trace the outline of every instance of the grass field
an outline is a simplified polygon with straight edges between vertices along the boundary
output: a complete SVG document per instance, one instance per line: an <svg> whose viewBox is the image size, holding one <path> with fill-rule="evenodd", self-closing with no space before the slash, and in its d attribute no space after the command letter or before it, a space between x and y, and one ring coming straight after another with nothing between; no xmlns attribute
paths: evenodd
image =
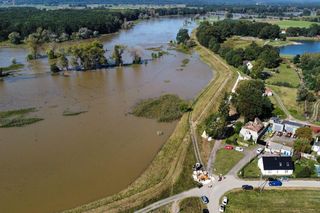
<svg viewBox="0 0 320 213"><path fill-rule="evenodd" d="M293 86L294 87L298 87L300 84L300 80L296 71L290 67L288 69L287 64L283 63L282 63L279 68L279 73L272 72L272 76L266 80L266 83L269 84L274 84L278 82L286 82Z"/></svg>
<svg viewBox="0 0 320 213"><path fill-rule="evenodd" d="M282 29L286 29L290 27L298 27L303 28L303 27L307 28L311 26L313 24L317 24L314 22L303 21L297 20L279 20L277 21L268 21L269 23L276 24Z"/></svg>
<svg viewBox="0 0 320 213"><path fill-rule="evenodd" d="M245 166L241 171L241 175L239 175L240 177L245 178L256 178L260 177L260 170L257 163L258 163L258 158L255 158L255 159Z"/></svg>
<svg viewBox="0 0 320 213"><path fill-rule="evenodd" d="M238 152L234 150L229 150L221 149L217 151L215 163L213 165L215 175L216 174L220 174L224 175L228 173L237 163L240 160L244 157L244 154L240 152Z"/></svg>
<svg viewBox="0 0 320 213"><path fill-rule="evenodd" d="M257 43L258 45L262 46L265 42L264 40L256 38L251 37L247 37L233 36L235 37L228 38L223 44L223 46L229 47L234 49L239 48L245 48L250 45L253 41Z"/></svg>
<svg viewBox="0 0 320 213"><path fill-rule="evenodd" d="M292 116L296 117L298 119L305 120L304 116L303 115L304 113L303 106L302 106L296 102L297 94L297 90L296 88L280 87L282 86L266 85L269 87L277 93L285 106L288 110ZM276 104L275 102L272 103Z"/></svg>
<svg viewBox="0 0 320 213"><path fill-rule="evenodd" d="M190 213L201 212L201 210L206 208L206 207L202 202L199 197L190 197L192 198L187 198L181 201L179 205L180 207L180 211L178 212L185 213Z"/></svg>
<svg viewBox="0 0 320 213"><path fill-rule="evenodd" d="M314 213L319 212L320 200L320 190L266 190L261 193L258 191L235 191L226 193L229 199L229 203L226 209L226 212L233 213L257 213L255 212L268 213L266 212L274 213L278 212L285 213L301 212Z"/></svg>

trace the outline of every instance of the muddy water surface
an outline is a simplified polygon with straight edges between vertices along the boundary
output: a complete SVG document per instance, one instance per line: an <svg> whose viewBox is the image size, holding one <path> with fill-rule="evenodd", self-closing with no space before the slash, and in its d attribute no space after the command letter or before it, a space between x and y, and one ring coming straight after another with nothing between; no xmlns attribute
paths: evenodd
<svg viewBox="0 0 320 213"><path fill-rule="evenodd" d="M133 105L142 99L158 96L167 93L174 93L185 99L193 99L199 92L213 77L209 67L200 61L199 56L195 54L189 55L170 50L170 54L144 65L88 72L70 72L71 77L50 76L46 59L29 64L25 61L26 49L0 49L0 66L6 65L11 58L15 57L19 63L27 63L24 69L18 76L8 78L0 82L0 111L30 107L37 107L36 115L41 117L45 120L27 127L17 128L0 129L0 212L42 212L55 212L74 207L115 193L125 188L141 174L151 161L175 128L176 122L170 123L157 123L156 121L132 116L128 113ZM173 19L160 19L141 22L131 30L121 32L106 39L104 44L110 50L114 44L124 44L129 48L133 47L140 48L143 53L143 58L150 58L151 51L145 51L147 47L162 46L166 49L166 42L175 38L176 33L186 19L180 18ZM67 117L62 115L65 110L72 111L88 111L77 116ZM181 69L181 63L184 58L189 58L190 62L185 68ZM157 130L164 131L164 136L157 136Z"/></svg>

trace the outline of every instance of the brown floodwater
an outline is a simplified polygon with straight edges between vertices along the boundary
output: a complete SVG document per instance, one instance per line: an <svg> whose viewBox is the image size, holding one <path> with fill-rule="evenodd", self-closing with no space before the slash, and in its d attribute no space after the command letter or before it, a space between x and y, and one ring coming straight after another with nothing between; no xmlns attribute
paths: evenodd
<svg viewBox="0 0 320 213"><path fill-rule="evenodd" d="M209 67L200 60L197 54L186 55L169 49L169 54L143 65L85 72L70 72L70 77L56 76L50 75L47 60L43 59L28 64L25 60L26 50L2 48L0 52L0 66L9 65L11 58L16 58L18 62L27 64L21 73L0 82L0 111L30 107L35 107L39 110L34 114L45 119L35 124L19 128L0 129L0 212L9 213L21 212L26 213L37 213L56 212L78 206L115 193L125 188L137 178L147 167L175 128L176 122L168 123L159 123L154 120L134 117L128 113L134 104L143 99L162 95L168 93L176 94L185 99L193 99L199 92L212 78L212 73ZM132 29L107 37L104 42L106 48L111 49L114 44L123 44L130 48L138 48L143 54L143 58L150 58L151 51L145 51L147 47L162 46L166 50L168 41L174 39L178 30L183 24L185 18L164 18L141 22ZM65 110L74 111L84 110L88 112L75 116L66 117L62 115ZM190 59L188 65L181 70L182 60L186 58ZM160 136L156 134L158 130L164 131L164 135ZM128 53L125 59L129 60Z"/></svg>

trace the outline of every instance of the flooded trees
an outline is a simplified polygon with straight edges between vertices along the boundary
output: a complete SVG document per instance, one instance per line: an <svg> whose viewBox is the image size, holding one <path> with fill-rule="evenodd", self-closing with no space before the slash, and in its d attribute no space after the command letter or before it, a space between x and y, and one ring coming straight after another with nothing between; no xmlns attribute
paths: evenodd
<svg viewBox="0 0 320 213"><path fill-rule="evenodd" d="M72 57L72 64L76 65L77 64L81 65L81 69L85 70L96 69L104 66L107 64L107 60L104 55L105 51L103 48L103 44L101 42L97 41L93 41L93 42L71 47L69 51Z"/></svg>
<svg viewBox="0 0 320 213"><path fill-rule="evenodd" d="M125 49L125 47L121 45L116 45L114 46L114 50L112 56L112 57L115 61L115 65L118 66L124 65L123 64L123 62L122 55Z"/></svg>

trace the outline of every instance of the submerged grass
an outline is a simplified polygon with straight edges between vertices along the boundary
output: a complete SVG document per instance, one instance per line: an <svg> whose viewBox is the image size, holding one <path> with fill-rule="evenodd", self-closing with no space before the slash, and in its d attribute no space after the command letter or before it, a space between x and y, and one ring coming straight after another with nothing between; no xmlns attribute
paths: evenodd
<svg viewBox="0 0 320 213"><path fill-rule="evenodd" d="M152 119L156 119L160 122L170 122L178 119L182 116L184 112L188 111L188 104L186 101L182 100L177 96L175 95L168 94L166 95L160 96L159 98L155 99L150 99L144 100L138 103L134 108L132 112L132 114L139 117L143 117Z"/></svg>
<svg viewBox="0 0 320 213"><path fill-rule="evenodd" d="M67 111L67 110L63 112L63 116L75 116L88 112L86 111Z"/></svg>
<svg viewBox="0 0 320 213"><path fill-rule="evenodd" d="M27 108L23 109L13 110L0 112L0 128L20 127L21 127L35 123L44 120L41 118L32 117L30 118L26 117L29 113L34 112L37 110L34 108Z"/></svg>
<svg viewBox="0 0 320 213"><path fill-rule="evenodd" d="M182 67L186 67L187 65L190 61L190 59L186 58L182 60L181 68Z"/></svg>

